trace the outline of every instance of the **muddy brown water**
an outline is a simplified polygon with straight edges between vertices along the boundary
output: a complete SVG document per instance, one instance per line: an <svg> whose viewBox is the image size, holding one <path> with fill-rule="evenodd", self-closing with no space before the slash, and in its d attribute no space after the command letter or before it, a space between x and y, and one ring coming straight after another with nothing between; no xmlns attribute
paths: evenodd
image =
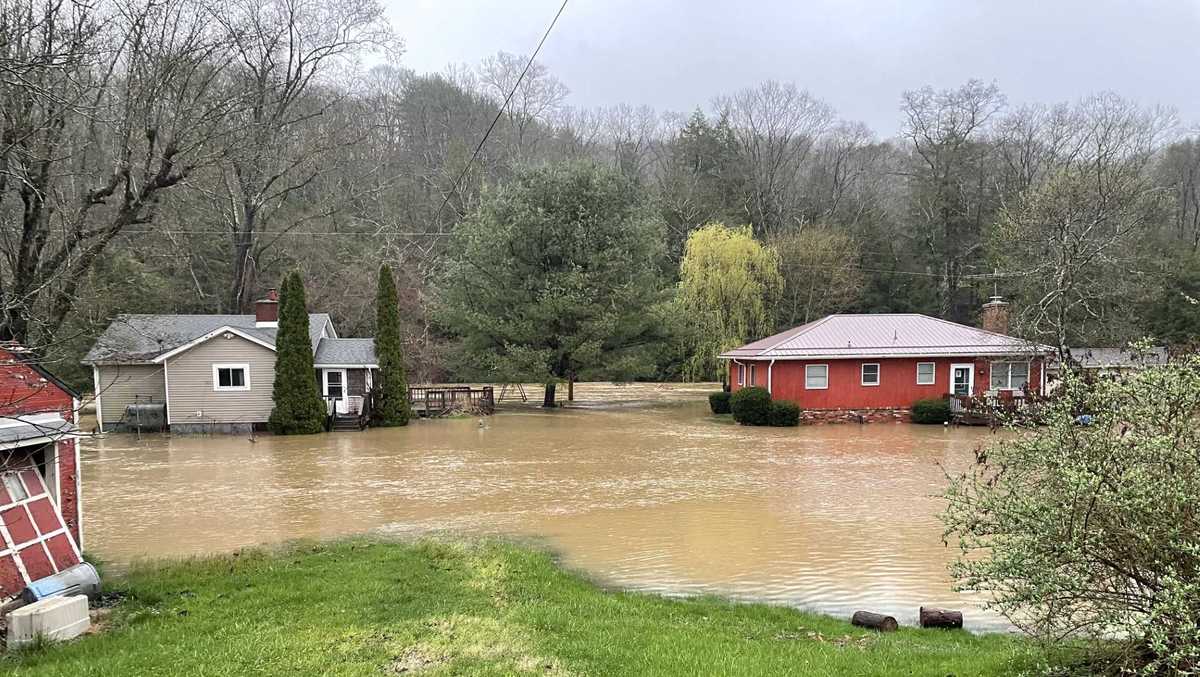
<svg viewBox="0 0 1200 677"><path fill-rule="evenodd" d="M968 625L975 630L1006 630L1004 621L979 609L977 599L953 592L946 568L954 553L941 542L940 501L932 496L944 486L944 468L962 468L988 431L898 424L834 425L779 429L744 428L711 417L704 399L711 386L583 384L577 388L577 408L546 412L532 405L542 393L530 390L531 405L507 404L494 417L422 421L405 428L299 437L110 435L83 442L86 548L119 565L136 559L209 553L302 537L329 537L369 531L407 535L432 530L536 537L560 552L565 564L609 585L673 594L715 593L742 599L780 603L845 616L860 608L885 612L911 624L921 604L965 608Z"/></svg>

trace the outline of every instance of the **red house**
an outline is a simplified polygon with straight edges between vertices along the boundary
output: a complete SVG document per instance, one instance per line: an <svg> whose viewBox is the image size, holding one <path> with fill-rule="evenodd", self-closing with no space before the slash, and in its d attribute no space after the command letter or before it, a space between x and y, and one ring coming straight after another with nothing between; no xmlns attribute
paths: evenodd
<svg viewBox="0 0 1200 677"><path fill-rule="evenodd" d="M79 397L76 392L37 363L27 351L13 344L0 345L0 599L16 595L29 584L80 564L81 522L79 455L75 437Z"/></svg>
<svg viewBox="0 0 1200 677"><path fill-rule="evenodd" d="M795 401L811 418L841 418L851 411L869 418L905 416L917 400L951 395L1017 397L1044 392L1045 382L1044 360L1054 349L1007 335L1007 303L995 298L983 308L984 330L918 314L836 314L726 352L719 357L729 360L729 381L733 391L752 385L766 388L775 399Z"/></svg>

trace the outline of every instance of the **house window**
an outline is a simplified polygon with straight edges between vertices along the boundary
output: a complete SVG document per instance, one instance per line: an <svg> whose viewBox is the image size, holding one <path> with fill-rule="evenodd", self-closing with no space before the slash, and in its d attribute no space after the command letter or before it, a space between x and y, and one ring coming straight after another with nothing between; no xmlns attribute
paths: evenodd
<svg viewBox="0 0 1200 677"><path fill-rule="evenodd" d="M828 389L828 365L820 364L813 365L806 365L805 370L805 389Z"/></svg>
<svg viewBox="0 0 1200 677"><path fill-rule="evenodd" d="M250 391L249 378L249 364L213 364L213 382L215 391Z"/></svg>
<svg viewBox="0 0 1200 677"><path fill-rule="evenodd" d="M936 366L934 362L921 362L917 364L917 374L916 383L919 385L930 385L935 384L936 376Z"/></svg>
<svg viewBox="0 0 1200 677"><path fill-rule="evenodd" d="M737 381L739 386L745 385L746 368L744 364L738 364L738 374Z"/></svg>
<svg viewBox="0 0 1200 677"><path fill-rule="evenodd" d="M866 386L878 386L880 383L880 365L877 363L864 363L861 367L861 385Z"/></svg>
<svg viewBox="0 0 1200 677"><path fill-rule="evenodd" d="M991 367L991 377L990 384L992 390L1021 390L1027 385L1029 370L1029 362L992 362Z"/></svg>
<svg viewBox="0 0 1200 677"><path fill-rule="evenodd" d="M749 385L751 386L755 385L755 379L756 365L751 364L749 368Z"/></svg>

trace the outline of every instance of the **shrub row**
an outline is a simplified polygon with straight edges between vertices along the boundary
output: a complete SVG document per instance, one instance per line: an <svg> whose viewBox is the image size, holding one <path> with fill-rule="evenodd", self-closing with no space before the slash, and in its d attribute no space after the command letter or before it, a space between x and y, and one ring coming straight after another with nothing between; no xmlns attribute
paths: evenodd
<svg viewBox="0 0 1200 677"><path fill-rule="evenodd" d="M769 392L762 387L747 387L739 390L731 396L727 393L718 393L710 396L710 405L715 413L724 413L728 411L733 414L734 420L743 425L760 426L795 426L799 424L800 408L792 401L773 401ZM722 407L725 411L718 411L718 407ZM724 394L724 398L717 397Z"/></svg>
<svg viewBox="0 0 1200 677"><path fill-rule="evenodd" d="M950 402L948 398L921 399L913 404L911 414L912 423L923 424L942 424L951 420Z"/></svg>

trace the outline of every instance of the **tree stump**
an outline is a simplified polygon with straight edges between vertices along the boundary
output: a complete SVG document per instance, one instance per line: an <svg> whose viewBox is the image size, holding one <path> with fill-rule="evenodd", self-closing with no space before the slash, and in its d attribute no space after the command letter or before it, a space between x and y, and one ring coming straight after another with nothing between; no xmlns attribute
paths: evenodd
<svg viewBox="0 0 1200 677"><path fill-rule="evenodd" d="M919 618L921 627L926 628L936 628L959 629L963 628L963 615L961 611L949 610L930 607L920 607L919 612Z"/></svg>
<svg viewBox="0 0 1200 677"><path fill-rule="evenodd" d="M892 632L898 629L898 623L894 617L861 610L854 613L851 620L852 625L869 628L883 632Z"/></svg>

